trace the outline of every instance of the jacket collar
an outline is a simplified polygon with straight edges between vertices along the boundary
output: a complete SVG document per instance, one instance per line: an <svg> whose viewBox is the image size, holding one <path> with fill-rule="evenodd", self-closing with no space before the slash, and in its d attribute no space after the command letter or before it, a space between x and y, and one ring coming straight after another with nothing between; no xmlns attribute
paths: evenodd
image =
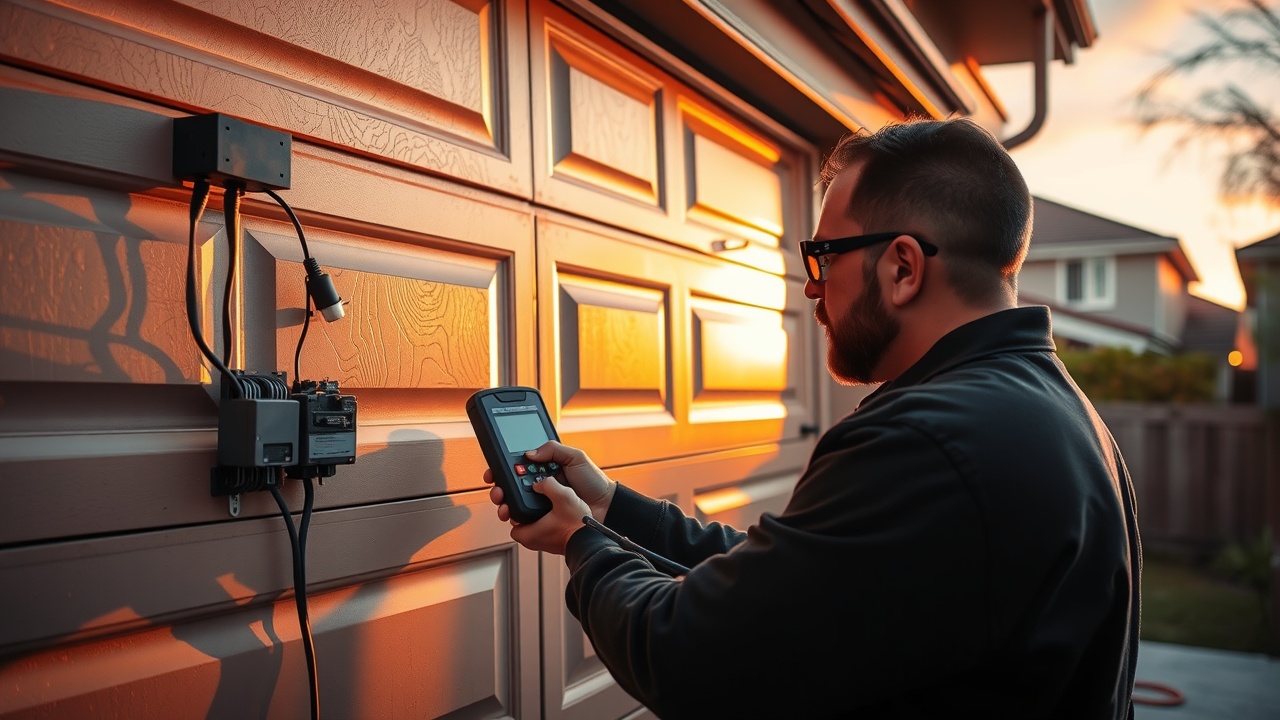
<svg viewBox="0 0 1280 720"><path fill-rule="evenodd" d="M861 402L858 409L865 407L890 389L908 387L922 383L936 375L968 362L991 355L1014 352L1054 352L1056 347L1052 339L1051 323L1049 309L1043 306L1030 306L1004 310L980 318L955 329L942 337L915 363L894 380L885 383Z"/></svg>

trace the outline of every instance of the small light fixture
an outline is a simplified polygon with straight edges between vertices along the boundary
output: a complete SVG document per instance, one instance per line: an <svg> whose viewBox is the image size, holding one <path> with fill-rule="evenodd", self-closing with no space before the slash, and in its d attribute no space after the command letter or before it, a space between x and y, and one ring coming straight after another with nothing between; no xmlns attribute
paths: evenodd
<svg viewBox="0 0 1280 720"><path fill-rule="evenodd" d="M338 294L329 275L322 271L317 261L313 258L306 258L303 263L306 270L306 285L314 304L327 322L333 322L342 318L345 314L341 299Z"/></svg>

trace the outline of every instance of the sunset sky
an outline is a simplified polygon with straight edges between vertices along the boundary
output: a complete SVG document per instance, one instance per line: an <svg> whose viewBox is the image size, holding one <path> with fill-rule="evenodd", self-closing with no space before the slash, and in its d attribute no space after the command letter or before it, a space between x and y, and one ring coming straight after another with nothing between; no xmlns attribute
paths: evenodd
<svg viewBox="0 0 1280 720"><path fill-rule="evenodd" d="M1191 288L1194 293L1239 308L1245 300L1232 251L1280 231L1280 207L1228 205L1220 200L1218 186L1224 164L1222 146L1194 143L1177 152L1173 147L1184 131L1167 128L1144 133L1135 121L1133 97L1163 64L1167 52L1193 47L1200 34L1191 12L1243 6L1243 0L1089 0L1099 35L1093 47L1078 52L1073 66L1057 62L1050 68L1049 118L1038 136L1012 152L1035 195L1157 233L1179 238L1202 280ZM984 73L1010 113L1009 134L1019 132L1030 119L1034 97L1030 64L984 68ZM1273 113L1280 107L1280 84L1274 76L1236 67L1230 77L1256 97L1269 97Z"/></svg>

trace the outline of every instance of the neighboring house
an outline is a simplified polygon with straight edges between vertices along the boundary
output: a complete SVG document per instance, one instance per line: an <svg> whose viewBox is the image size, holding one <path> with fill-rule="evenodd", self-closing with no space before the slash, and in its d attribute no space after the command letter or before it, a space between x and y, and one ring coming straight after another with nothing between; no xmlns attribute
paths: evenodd
<svg viewBox="0 0 1280 720"><path fill-rule="evenodd" d="M299 360L304 377L334 379L359 401L358 459L319 488L307 568L324 714L332 718L505 717L586 720L648 716L612 680L563 604L564 562L516 547L488 500L481 457L463 408L471 392L502 384L538 386L566 441L585 448L620 481L678 504L691 515L744 527L784 503L821 430L845 409L827 374L795 245L813 232L819 162L843 133L916 115L969 115L1012 147L1034 134L1043 121L1049 64L1094 41L1085 0L422 0L395 2L28 0L0 3L0 470L6 492L0 511L0 716L294 718L307 715L308 684L292 601L289 544L272 496L210 497L210 472L217 459L221 378L200 357L185 311L190 188L172 178L172 118L219 111L292 135L290 201L306 230L310 249L349 302L342 322L313 321ZM288 217L260 192L243 199L241 224L224 220L220 191L191 237L205 339L238 369L291 372L305 308L301 251ZM1009 126L981 66L1030 60L1038 110L1027 128ZM242 280L231 288L227 323L218 322L229 263ZM297 480L283 489L295 511L302 503Z"/></svg>
<svg viewBox="0 0 1280 720"><path fill-rule="evenodd" d="M1198 279L1178 240L1045 199L1035 197L1035 216L1032 242L1019 281L1019 299L1022 304L1043 304L1052 307L1055 338L1061 347L1124 347L1136 353L1196 352L1212 355L1217 369L1216 400L1234 400L1244 377L1237 368L1253 346L1247 337L1241 338L1242 315L1239 311L1189 293L1189 284Z"/></svg>
<svg viewBox="0 0 1280 720"><path fill-rule="evenodd" d="M1189 284L1198 279L1177 238L1161 235L1039 197L1035 198L1033 239L1019 280L1019 298L1024 304L1041 303L1054 307L1054 331L1059 340L1080 345L1125 347L1137 352L1171 353L1183 347L1182 337L1188 316Z"/></svg>
<svg viewBox="0 0 1280 720"><path fill-rule="evenodd" d="M1256 400L1262 406L1271 409L1280 408L1280 233L1237 249L1235 254L1246 292L1246 319L1256 347Z"/></svg>
<svg viewBox="0 0 1280 720"><path fill-rule="evenodd" d="M1242 313L1234 309L1195 295L1188 295L1186 302L1186 319L1178 348L1179 352L1204 354L1213 358L1216 370L1216 391L1215 400L1237 402L1246 400L1239 395L1243 388L1252 386L1248 375L1243 374L1242 367L1245 355L1253 348L1251 339L1242 336L1244 317Z"/></svg>

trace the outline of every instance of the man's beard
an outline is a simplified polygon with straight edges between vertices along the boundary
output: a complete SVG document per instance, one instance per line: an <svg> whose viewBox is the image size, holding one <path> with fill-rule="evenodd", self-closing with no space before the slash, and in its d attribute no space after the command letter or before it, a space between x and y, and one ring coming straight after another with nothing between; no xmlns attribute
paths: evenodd
<svg viewBox="0 0 1280 720"><path fill-rule="evenodd" d="M873 271L866 274L863 291L846 315L833 320L827 314L824 301L820 299L816 302L815 317L826 330L828 341L827 363L830 374L841 384L855 385L872 383L874 370L901 329L899 321L889 315L881 295L879 277Z"/></svg>

